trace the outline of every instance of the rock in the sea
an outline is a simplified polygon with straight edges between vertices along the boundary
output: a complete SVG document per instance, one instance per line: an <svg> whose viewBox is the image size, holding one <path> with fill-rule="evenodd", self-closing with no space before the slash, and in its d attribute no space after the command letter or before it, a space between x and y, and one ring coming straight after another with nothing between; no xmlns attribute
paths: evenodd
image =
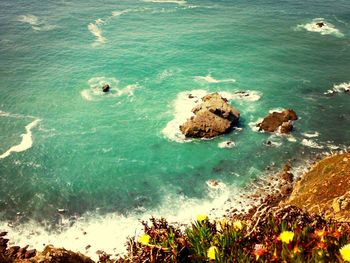
<svg viewBox="0 0 350 263"><path fill-rule="evenodd" d="M207 95L202 98L202 103L193 108L192 111L195 115L188 120L182 125L180 127L181 132L187 137L198 138L211 138L228 132L237 122L239 118L240 114L237 109L231 106L226 99L222 97L217 93L213 93L208 95Z"/></svg>
<svg viewBox="0 0 350 263"><path fill-rule="evenodd" d="M257 125L259 127L259 131L274 132L279 130L282 133L288 133L292 131L293 127L293 121L298 119L298 117L294 111L290 109L287 109L281 112L273 112L263 119L263 121Z"/></svg>
<svg viewBox="0 0 350 263"><path fill-rule="evenodd" d="M107 92L111 89L110 88L109 84L104 84L106 85L103 85L102 90L103 92Z"/></svg>
<svg viewBox="0 0 350 263"><path fill-rule="evenodd" d="M324 22L317 22L316 25L321 28L321 27L325 26Z"/></svg>

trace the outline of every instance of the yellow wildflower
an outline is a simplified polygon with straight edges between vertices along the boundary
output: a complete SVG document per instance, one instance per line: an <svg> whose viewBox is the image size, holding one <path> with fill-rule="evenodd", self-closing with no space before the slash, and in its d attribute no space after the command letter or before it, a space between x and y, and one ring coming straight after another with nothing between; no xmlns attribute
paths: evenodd
<svg viewBox="0 0 350 263"><path fill-rule="evenodd" d="M233 222L233 227L237 230L242 230L243 229L243 225L241 221L239 220Z"/></svg>
<svg viewBox="0 0 350 263"><path fill-rule="evenodd" d="M212 246L208 249L207 253L207 257L211 260L215 260L216 259L216 255L218 252L218 248L216 246Z"/></svg>
<svg viewBox="0 0 350 263"><path fill-rule="evenodd" d="M208 216L206 215L205 215L199 214L201 215L197 215L197 221L201 223L202 222L206 220L208 220Z"/></svg>
<svg viewBox="0 0 350 263"><path fill-rule="evenodd" d="M151 238L148 234L144 234L139 238L139 242L143 245L148 245Z"/></svg>
<svg viewBox="0 0 350 263"><path fill-rule="evenodd" d="M294 237L294 233L290 231L284 231L280 234L279 238L280 236L280 240L284 243L285 243L289 244L292 241Z"/></svg>
<svg viewBox="0 0 350 263"><path fill-rule="evenodd" d="M350 263L350 243L345 245L339 250L342 257L345 261L349 261Z"/></svg>

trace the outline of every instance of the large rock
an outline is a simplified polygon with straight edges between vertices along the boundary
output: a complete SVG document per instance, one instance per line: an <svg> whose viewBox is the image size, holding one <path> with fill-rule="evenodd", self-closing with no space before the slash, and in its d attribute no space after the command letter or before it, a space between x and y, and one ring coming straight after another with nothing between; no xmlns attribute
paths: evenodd
<svg viewBox="0 0 350 263"><path fill-rule="evenodd" d="M211 138L228 132L237 122L239 118L240 114L237 109L231 106L226 99L222 97L217 93L213 93L203 97L202 100L203 102L191 110L195 115L188 120L182 125L180 127L181 132L187 137L198 138Z"/></svg>
<svg viewBox="0 0 350 263"><path fill-rule="evenodd" d="M339 221L350 222L350 153L345 153L332 156L326 158L314 165L311 170L304 175L301 180L297 182L289 199L284 203L287 204L294 205L306 210L311 213L322 213L327 219L331 218Z"/></svg>
<svg viewBox="0 0 350 263"><path fill-rule="evenodd" d="M292 131L293 127L293 121L298 119L298 117L294 111L290 109L287 109L281 112L273 112L263 119L263 121L257 125L259 127L259 131L263 131L270 132L280 131L282 133L288 133Z"/></svg>

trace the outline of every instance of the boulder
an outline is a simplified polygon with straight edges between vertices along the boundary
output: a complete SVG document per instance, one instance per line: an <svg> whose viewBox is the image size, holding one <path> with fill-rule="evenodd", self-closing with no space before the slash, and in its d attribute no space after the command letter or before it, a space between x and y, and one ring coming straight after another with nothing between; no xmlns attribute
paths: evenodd
<svg viewBox="0 0 350 263"><path fill-rule="evenodd" d="M207 95L202 98L202 103L193 108L192 111L195 114L182 125L180 127L181 132L187 137L198 138L211 138L228 132L237 122L239 118L240 114L237 109L231 106L226 99L222 97L217 93L214 93Z"/></svg>
<svg viewBox="0 0 350 263"><path fill-rule="evenodd" d="M259 127L259 131L274 132L279 130L282 133L288 133L292 131L293 127L293 121L298 119L298 117L294 111L290 109L287 109L281 112L273 112L263 119L263 121L256 125Z"/></svg>
<svg viewBox="0 0 350 263"><path fill-rule="evenodd" d="M109 84L104 84L106 85L103 85L102 90L103 92L107 92L111 89L110 88Z"/></svg>

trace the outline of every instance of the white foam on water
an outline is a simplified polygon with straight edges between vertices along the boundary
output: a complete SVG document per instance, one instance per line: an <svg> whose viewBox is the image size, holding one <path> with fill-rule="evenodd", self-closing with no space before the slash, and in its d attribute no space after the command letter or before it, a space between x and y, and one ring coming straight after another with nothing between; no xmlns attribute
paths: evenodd
<svg viewBox="0 0 350 263"><path fill-rule="evenodd" d="M218 147L221 148L231 148L235 147L235 143L233 141L229 140L227 141L225 141L218 143Z"/></svg>
<svg viewBox="0 0 350 263"><path fill-rule="evenodd" d="M158 3L171 3L181 5L185 5L187 2L184 0L143 0L143 2Z"/></svg>
<svg viewBox="0 0 350 263"><path fill-rule="evenodd" d="M185 136L182 133L179 128L179 126L186 122L191 116L193 116L192 110L194 107L202 102L201 98L208 94L208 92L204 90L194 90L188 91L180 92L177 97L173 103L174 113L174 119L170 121L162 131L163 134L170 140L182 143L191 140L186 140Z"/></svg>
<svg viewBox="0 0 350 263"><path fill-rule="evenodd" d="M233 83L237 81L234 79L225 79L219 80L212 77L211 74L206 75L208 76L195 76L194 79L199 82L203 82L204 80L204 82L213 83Z"/></svg>
<svg viewBox="0 0 350 263"><path fill-rule="evenodd" d="M319 132L315 131L316 132L308 132L302 133L302 135L308 138L314 138L319 136Z"/></svg>
<svg viewBox="0 0 350 263"><path fill-rule="evenodd" d="M22 152L32 147L33 141L32 135L32 131L31 130L41 121L40 119L36 119L25 127L26 133L21 135L22 139L20 144L13 146L5 152L4 153L0 155L0 159L3 159L12 154L10 153L17 152Z"/></svg>
<svg viewBox="0 0 350 263"><path fill-rule="evenodd" d="M257 121L249 122L248 125L252 130L252 131L257 132L259 132L259 127L257 125L263 121L263 118L259 118Z"/></svg>
<svg viewBox="0 0 350 263"><path fill-rule="evenodd" d="M26 15L21 15L17 17L17 21L31 25L33 30L38 31L48 31L57 28L57 26L48 24L47 22L42 19L38 19L40 18L34 15L28 14Z"/></svg>
<svg viewBox="0 0 350 263"><path fill-rule="evenodd" d="M325 147L321 145L314 141L310 139L303 139L301 142L302 145L312 148L318 149L322 149Z"/></svg>
<svg viewBox="0 0 350 263"><path fill-rule="evenodd" d="M62 217L61 224L61 231L49 231L34 221L10 227L7 222L0 222L0 230L9 232L7 236L11 241L11 243L21 246L30 245L30 247L42 250L45 245L52 244L56 247L63 247L70 250L79 251L89 256L95 260L98 258L95 252L99 249L111 254L119 253L122 254L126 253L125 245L127 237L138 236L142 234L143 228L139 220L147 220L154 215L156 218L165 217L171 223L175 223L188 224L194 221L197 215L202 214L208 215L210 219L220 217L226 213L225 210L235 206L238 209L242 208L247 211L252 201L240 197L241 191L234 186L227 186L223 183L218 181L218 184L214 187L208 185L206 192L208 198L202 199L189 198L169 193L164 195L163 201L158 208L150 210L140 208L136 211L131 212L127 215L122 215L118 213L112 213L101 216L93 213L85 214L76 220L74 224L70 226L68 219ZM86 249L89 244L91 247Z"/></svg>
<svg viewBox="0 0 350 263"><path fill-rule="evenodd" d="M107 39L102 35L103 33L101 28L100 27L101 23L100 20L103 21L100 19L98 19L94 22L96 23L91 23L88 25L88 29L92 35L94 35L96 38L95 42L92 44L95 46L99 44L101 44L105 43Z"/></svg>
<svg viewBox="0 0 350 263"><path fill-rule="evenodd" d="M88 80L88 84L90 87L89 89L85 89L79 92L81 96L84 100L88 101L92 101L101 99L104 97L119 97L125 95L129 96L133 96L136 89L140 89L142 87L137 84L132 84L128 85L123 88L119 88L119 82L120 81L115 78L111 77L94 77ZM110 88L109 92L106 92L106 93L102 91L102 86L106 84L109 84L111 88Z"/></svg>
<svg viewBox="0 0 350 263"><path fill-rule="evenodd" d="M23 23L27 23L33 26L34 25L38 25L40 24L39 19L38 17L34 15L29 14L27 15L22 15L18 16L17 22L18 21Z"/></svg>
<svg viewBox="0 0 350 263"><path fill-rule="evenodd" d="M229 100L238 100L252 102L260 100L262 95L261 92L255 91L245 90L247 91L243 91L225 92L220 92L220 94L224 97Z"/></svg>
<svg viewBox="0 0 350 263"><path fill-rule="evenodd" d="M321 34L322 35L332 35L338 37L342 37L345 35L339 31L334 25L328 22L327 22L322 18L315 18L309 23L299 25L298 24L296 28L297 30L302 29L304 29L311 32L316 32ZM323 23L323 26L320 27L317 23Z"/></svg>
<svg viewBox="0 0 350 263"><path fill-rule="evenodd" d="M350 82L343 82L345 83L338 84L334 84L333 88L328 90L325 92L323 93L326 95L337 93L350 92Z"/></svg>
<svg viewBox="0 0 350 263"><path fill-rule="evenodd" d="M269 114L272 114L274 112L280 113L284 111L286 109L282 108L275 108L270 110L269 109Z"/></svg>

